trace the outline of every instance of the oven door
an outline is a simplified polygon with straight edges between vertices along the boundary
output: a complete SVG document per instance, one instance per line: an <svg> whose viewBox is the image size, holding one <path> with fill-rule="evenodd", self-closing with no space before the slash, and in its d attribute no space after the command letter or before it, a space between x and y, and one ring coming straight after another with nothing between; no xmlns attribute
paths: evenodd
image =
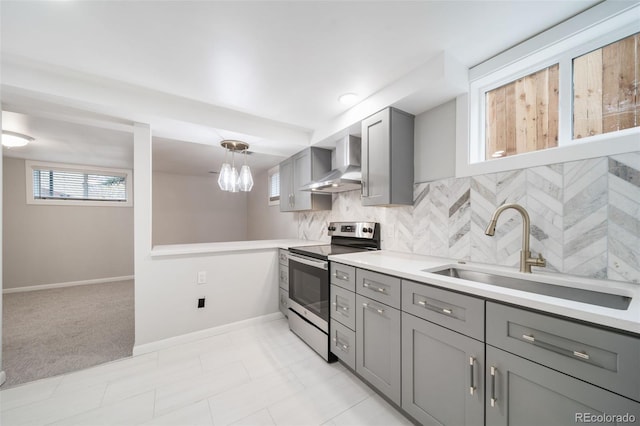
<svg viewBox="0 0 640 426"><path fill-rule="evenodd" d="M328 261L322 260L291 254L289 260L289 290L290 308L326 333L328 333L329 307L329 280Z"/></svg>

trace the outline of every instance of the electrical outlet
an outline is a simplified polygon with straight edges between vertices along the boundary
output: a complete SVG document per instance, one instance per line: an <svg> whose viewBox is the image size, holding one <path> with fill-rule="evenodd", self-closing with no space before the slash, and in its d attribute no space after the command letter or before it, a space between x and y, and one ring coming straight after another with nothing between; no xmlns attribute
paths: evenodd
<svg viewBox="0 0 640 426"><path fill-rule="evenodd" d="M197 284L205 284L207 281L207 275L206 271L199 271L197 274Z"/></svg>
<svg viewBox="0 0 640 426"><path fill-rule="evenodd" d="M205 306L205 298L199 298L198 301L197 307L200 308L204 308Z"/></svg>

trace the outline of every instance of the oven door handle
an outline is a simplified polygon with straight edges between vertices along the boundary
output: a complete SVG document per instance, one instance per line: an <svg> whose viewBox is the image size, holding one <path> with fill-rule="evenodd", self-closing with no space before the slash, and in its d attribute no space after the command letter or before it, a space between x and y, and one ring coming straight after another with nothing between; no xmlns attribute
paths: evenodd
<svg viewBox="0 0 640 426"><path fill-rule="evenodd" d="M291 253L288 260L293 261L308 265L319 269L328 270L328 262L326 261L318 260L307 258L302 257Z"/></svg>

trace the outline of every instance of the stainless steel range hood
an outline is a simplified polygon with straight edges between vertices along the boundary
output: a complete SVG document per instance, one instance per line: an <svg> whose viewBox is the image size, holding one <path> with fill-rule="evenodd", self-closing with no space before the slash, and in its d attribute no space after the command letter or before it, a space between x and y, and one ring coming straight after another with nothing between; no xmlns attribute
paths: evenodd
<svg viewBox="0 0 640 426"><path fill-rule="evenodd" d="M361 146L361 139L355 136L349 135L339 141L336 146L335 168L325 175L316 180L309 183L300 188L300 190L322 193L330 193L341 192L360 189L361 185L361 170L360 166Z"/></svg>

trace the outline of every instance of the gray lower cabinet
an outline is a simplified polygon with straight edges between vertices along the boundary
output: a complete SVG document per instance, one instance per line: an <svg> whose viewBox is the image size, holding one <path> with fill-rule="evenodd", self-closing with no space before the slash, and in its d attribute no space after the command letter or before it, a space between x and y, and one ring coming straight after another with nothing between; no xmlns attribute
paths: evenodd
<svg viewBox="0 0 640 426"><path fill-rule="evenodd" d="M459 426L484 424L484 343L403 312L402 319L402 408L423 425L444 425Z"/></svg>
<svg viewBox="0 0 640 426"><path fill-rule="evenodd" d="M395 403L400 406L401 384L401 348L400 344L401 322L400 311L384 304L357 294L356 299L356 372Z"/></svg>
<svg viewBox="0 0 640 426"><path fill-rule="evenodd" d="M558 426L584 423L607 424L625 424L624 417L634 416L636 423L640 418L640 404L636 402L559 372L494 347L486 345L486 424L493 426L528 426L551 425ZM598 415L609 416L598 421Z"/></svg>
<svg viewBox="0 0 640 426"><path fill-rule="evenodd" d="M289 300L288 291L285 290L281 288L279 288L279 309L283 314L286 317L288 317L288 310Z"/></svg>

